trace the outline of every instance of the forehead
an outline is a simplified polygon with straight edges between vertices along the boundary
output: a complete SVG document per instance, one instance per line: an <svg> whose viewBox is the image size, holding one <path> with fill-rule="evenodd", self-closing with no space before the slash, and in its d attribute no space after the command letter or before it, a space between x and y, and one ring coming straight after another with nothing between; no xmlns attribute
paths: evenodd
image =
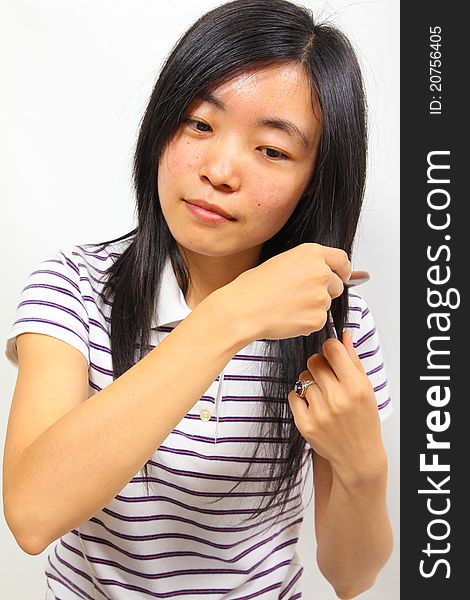
<svg viewBox="0 0 470 600"><path fill-rule="evenodd" d="M251 114L271 115L296 117L313 126L317 127L320 121L320 110L316 96L313 91L306 73L303 67L296 63L284 63L247 71L234 77L211 90L211 97L220 100L220 105L215 107L227 112L234 111L242 111L247 116ZM197 101L198 105L205 100L203 95Z"/></svg>

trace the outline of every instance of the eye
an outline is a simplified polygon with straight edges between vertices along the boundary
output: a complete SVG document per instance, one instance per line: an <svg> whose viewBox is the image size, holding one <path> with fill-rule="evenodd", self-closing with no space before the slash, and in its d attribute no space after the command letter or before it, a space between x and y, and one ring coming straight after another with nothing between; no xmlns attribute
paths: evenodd
<svg viewBox="0 0 470 600"><path fill-rule="evenodd" d="M264 155L271 159L283 161L284 160L288 160L289 158L286 154L278 150L276 150L272 148L264 148L261 150L263 150L267 153Z"/></svg>
<svg viewBox="0 0 470 600"><path fill-rule="evenodd" d="M208 124L196 119L187 118L185 121L192 129L202 133L210 132L211 128Z"/></svg>

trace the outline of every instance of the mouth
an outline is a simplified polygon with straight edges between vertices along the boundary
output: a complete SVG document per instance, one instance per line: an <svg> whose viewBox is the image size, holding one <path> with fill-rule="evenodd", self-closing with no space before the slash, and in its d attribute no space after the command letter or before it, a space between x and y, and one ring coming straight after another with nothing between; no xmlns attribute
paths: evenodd
<svg viewBox="0 0 470 600"><path fill-rule="evenodd" d="M221 207L206 202L201 200L189 200L183 199L189 211L198 218L210 223L220 223L232 221L235 221L236 219L223 210Z"/></svg>

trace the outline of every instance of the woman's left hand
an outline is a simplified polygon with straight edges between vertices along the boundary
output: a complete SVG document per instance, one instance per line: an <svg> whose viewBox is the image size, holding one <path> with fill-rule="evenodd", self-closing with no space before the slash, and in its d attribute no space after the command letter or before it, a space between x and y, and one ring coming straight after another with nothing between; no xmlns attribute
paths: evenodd
<svg viewBox="0 0 470 600"><path fill-rule="evenodd" d="M343 332L342 341L332 338L326 340L322 347L323 354L314 354L307 361L307 369L300 374L299 379L310 379L316 382L308 386L305 398L301 398L293 391L289 393L288 398L296 426L303 437L315 451L329 461L334 470L360 475L371 473L371 467L381 464L385 453L381 435L380 421L374 389L353 346L351 332Z"/></svg>

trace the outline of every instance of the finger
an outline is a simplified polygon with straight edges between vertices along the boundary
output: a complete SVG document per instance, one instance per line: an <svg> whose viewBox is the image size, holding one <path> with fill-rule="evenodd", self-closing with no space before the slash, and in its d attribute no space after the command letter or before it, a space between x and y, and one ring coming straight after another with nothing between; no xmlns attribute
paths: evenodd
<svg viewBox="0 0 470 600"><path fill-rule="evenodd" d="M342 280L336 273L332 272L331 278L327 288L329 295L333 298L339 297L343 292L344 288L344 284Z"/></svg>
<svg viewBox="0 0 470 600"><path fill-rule="evenodd" d="M293 390L287 395L292 408L292 403L298 412L297 415L301 417L310 419L315 416L319 409L322 410L327 410L328 406L325 406L325 401L319 387L315 382L307 387L305 397L301 397ZM307 372L308 376L301 376L302 379L312 379L311 373Z"/></svg>
<svg viewBox="0 0 470 600"><path fill-rule="evenodd" d="M316 382L308 386L304 398L299 397L300 400L304 401L304 404L308 412L308 418L314 420L323 415L327 414L330 410L329 406L320 388ZM305 370L299 375L299 379L304 380L313 380L314 378L312 374L309 370ZM300 410L299 414L305 415L306 413ZM291 394L297 395L295 391L292 391ZM297 406L301 406L298 403Z"/></svg>
<svg viewBox="0 0 470 600"><path fill-rule="evenodd" d="M309 418L309 406L306 400L295 393L295 391L291 391L288 395L288 399L290 407L295 419L296 424L307 422Z"/></svg>
<svg viewBox="0 0 470 600"><path fill-rule="evenodd" d="M329 338L324 342L322 347L323 355L339 381L346 381L356 374L357 368L353 357L347 347L336 338Z"/></svg>
<svg viewBox="0 0 470 600"><path fill-rule="evenodd" d="M361 373L366 374L364 367L359 357L354 348L352 336L351 332L344 330L342 336L342 341L343 345L352 361L355 366Z"/></svg>
<svg viewBox="0 0 470 600"><path fill-rule="evenodd" d="M315 382L308 386L306 392L305 399L308 405L310 404L313 398L314 393L320 395L322 392L311 371L307 370L303 370L299 376L299 380L307 381L308 380Z"/></svg>
<svg viewBox="0 0 470 600"><path fill-rule="evenodd" d="M338 248L324 246L323 248L325 261L331 269L331 270L335 272L342 281L347 281L350 277L352 270L352 266L350 261L346 252Z"/></svg>
<svg viewBox="0 0 470 600"><path fill-rule="evenodd" d="M337 384L338 380L335 373L332 369L325 357L320 354L313 354L307 361L307 367L312 376L311 378L316 382L322 393L326 398L328 394L328 389Z"/></svg>

